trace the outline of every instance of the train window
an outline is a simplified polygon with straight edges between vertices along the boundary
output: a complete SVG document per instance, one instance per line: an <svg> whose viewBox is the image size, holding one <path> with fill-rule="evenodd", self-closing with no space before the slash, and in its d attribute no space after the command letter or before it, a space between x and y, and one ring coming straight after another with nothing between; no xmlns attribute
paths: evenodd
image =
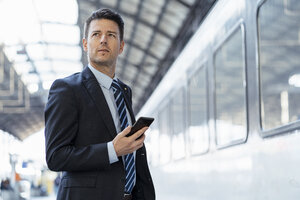
<svg viewBox="0 0 300 200"><path fill-rule="evenodd" d="M171 141L172 139L172 159L179 159L184 157L185 155L185 113L184 90L183 88L178 91L175 94L172 99L172 101L170 105L171 107L171 116L170 114L172 125L171 123L171 127L173 127L172 136Z"/></svg>
<svg viewBox="0 0 300 200"><path fill-rule="evenodd" d="M168 163L171 159L171 139L170 112L170 108L169 104L166 104L166 105L162 107L160 111L158 113L158 118L159 136L159 140L160 158L160 164L164 164Z"/></svg>
<svg viewBox="0 0 300 200"><path fill-rule="evenodd" d="M239 26L217 50L214 56L215 78L215 117L216 139L217 145L220 147L226 146L243 142L246 140L247 132L246 103L245 59L244 36L243 26Z"/></svg>
<svg viewBox="0 0 300 200"><path fill-rule="evenodd" d="M207 111L208 113L207 106L207 95L206 91L207 86L206 75L206 67L203 66L191 76L188 83L188 113L189 117L188 140L189 145L187 145L191 154L198 154L206 152L208 150L209 140L208 130L207 121L208 123L207 116Z"/></svg>
<svg viewBox="0 0 300 200"><path fill-rule="evenodd" d="M258 14L258 28L259 48L260 82L260 104L261 126L267 135L278 133L279 128L284 129L297 128L297 123L294 123L300 119L300 64L300 47L299 43L300 33L300 0L267 0L259 7Z"/></svg>

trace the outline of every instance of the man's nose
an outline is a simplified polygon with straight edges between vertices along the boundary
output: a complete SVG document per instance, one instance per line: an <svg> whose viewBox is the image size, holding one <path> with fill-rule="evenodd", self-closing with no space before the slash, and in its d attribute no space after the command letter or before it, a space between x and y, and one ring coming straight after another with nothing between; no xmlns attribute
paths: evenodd
<svg viewBox="0 0 300 200"><path fill-rule="evenodd" d="M102 35L100 39L100 43L103 44L103 43L106 44L107 43L107 39L106 35Z"/></svg>

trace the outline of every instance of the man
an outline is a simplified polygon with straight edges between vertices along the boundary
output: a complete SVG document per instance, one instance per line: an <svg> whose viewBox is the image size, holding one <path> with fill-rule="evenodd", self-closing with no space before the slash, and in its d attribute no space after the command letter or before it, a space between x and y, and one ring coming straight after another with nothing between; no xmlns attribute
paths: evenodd
<svg viewBox="0 0 300 200"><path fill-rule="evenodd" d="M57 199L66 200L120 200L124 199L145 200L155 200L155 193L146 158L146 151L144 145L146 126L129 137L125 137L131 131L131 126L135 121L132 109L131 89L115 77L115 70L118 55L122 53L124 46L123 36L124 24L120 15L108 9L94 11L86 21L83 41L83 47L88 56L89 64L81 73L77 73L63 79L56 80L51 87L45 112L46 161L50 170L57 171L63 171Z"/></svg>

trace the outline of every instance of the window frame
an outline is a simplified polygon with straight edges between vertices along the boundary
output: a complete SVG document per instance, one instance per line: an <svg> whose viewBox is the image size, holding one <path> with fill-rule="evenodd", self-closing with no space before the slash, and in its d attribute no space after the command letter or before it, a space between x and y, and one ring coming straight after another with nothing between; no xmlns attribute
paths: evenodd
<svg viewBox="0 0 300 200"><path fill-rule="evenodd" d="M256 50L257 56L257 60L258 80L258 92L259 116L259 135L263 138L275 136L288 133L289 132L296 131L300 129L300 120L299 120L282 125L274 128L268 129L263 129L262 122L262 114L261 116L262 111L262 107L261 102L262 98L261 83L261 75L260 50L260 39L259 18L259 14L260 8L269 0L262 0L257 4L256 11L255 20L256 24L256 28L257 48L257 52Z"/></svg>
<svg viewBox="0 0 300 200"><path fill-rule="evenodd" d="M249 115L248 94L248 90L247 61L247 54L246 33L246 26L243 18L240 18L236 24L229 30L222 40L218 43L217 44L213 50L212 54L213 74L213 81L214 79L213 86L213 100L214 98L213 105L213 112L214 116L213 117L215 137L214 138L215 144L217 149L222 149L231 147L237 145L246 143L248 139L249 133ZM231 37L232 36L239 30L241 30L242 38L242 45L244 52L244 70L243 68L245 80L244 78L245 85L246 84L244 89L245 91L245 117L246 133L244 138L233 140L227 143L223 144L218 144L218 140L217 138L218 134L216 124L217 109L216 100L216 69L215 60L217 52Z"/></svg>
<svg viewBox="0 0 300 200"><path fill-rule="evenodd" d="M199 153L193 153L191 149L188 149L189 154L192 156L198 156L206 154L210 151L211 145L211 141L210 143L211 138L211 134L209 126L209 113L210 109L209 102L209 85L208 76L209 78L208 67L209 63L207 58L202 59L204 60L199 60L199 58L194 61L193 65L197 66L188 71L187 74L186 99L186 104L188 107L187 112L186 110L187 122L186 126L187 132L187 141L189 144L189 130L188 130L191 123L190 100L190 92L189 88L191 79L194 75L196 73L203 69L204 71L205 81L206 101L206 105L207 109L205 115L205 123L207 126L207 131L208 137L207 144L207 148L203 151Z"/></svg>

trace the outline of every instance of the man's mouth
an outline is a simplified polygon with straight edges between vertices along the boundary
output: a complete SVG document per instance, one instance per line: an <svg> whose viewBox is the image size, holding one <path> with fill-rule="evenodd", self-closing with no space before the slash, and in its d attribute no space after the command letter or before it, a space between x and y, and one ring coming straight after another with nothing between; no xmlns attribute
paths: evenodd
<svg viewBox="0 0 300 200"><path fill-rule="evenodd" d="M105 49L101 49L97 51L101 52L109 52L109 50Z"/></svg>

